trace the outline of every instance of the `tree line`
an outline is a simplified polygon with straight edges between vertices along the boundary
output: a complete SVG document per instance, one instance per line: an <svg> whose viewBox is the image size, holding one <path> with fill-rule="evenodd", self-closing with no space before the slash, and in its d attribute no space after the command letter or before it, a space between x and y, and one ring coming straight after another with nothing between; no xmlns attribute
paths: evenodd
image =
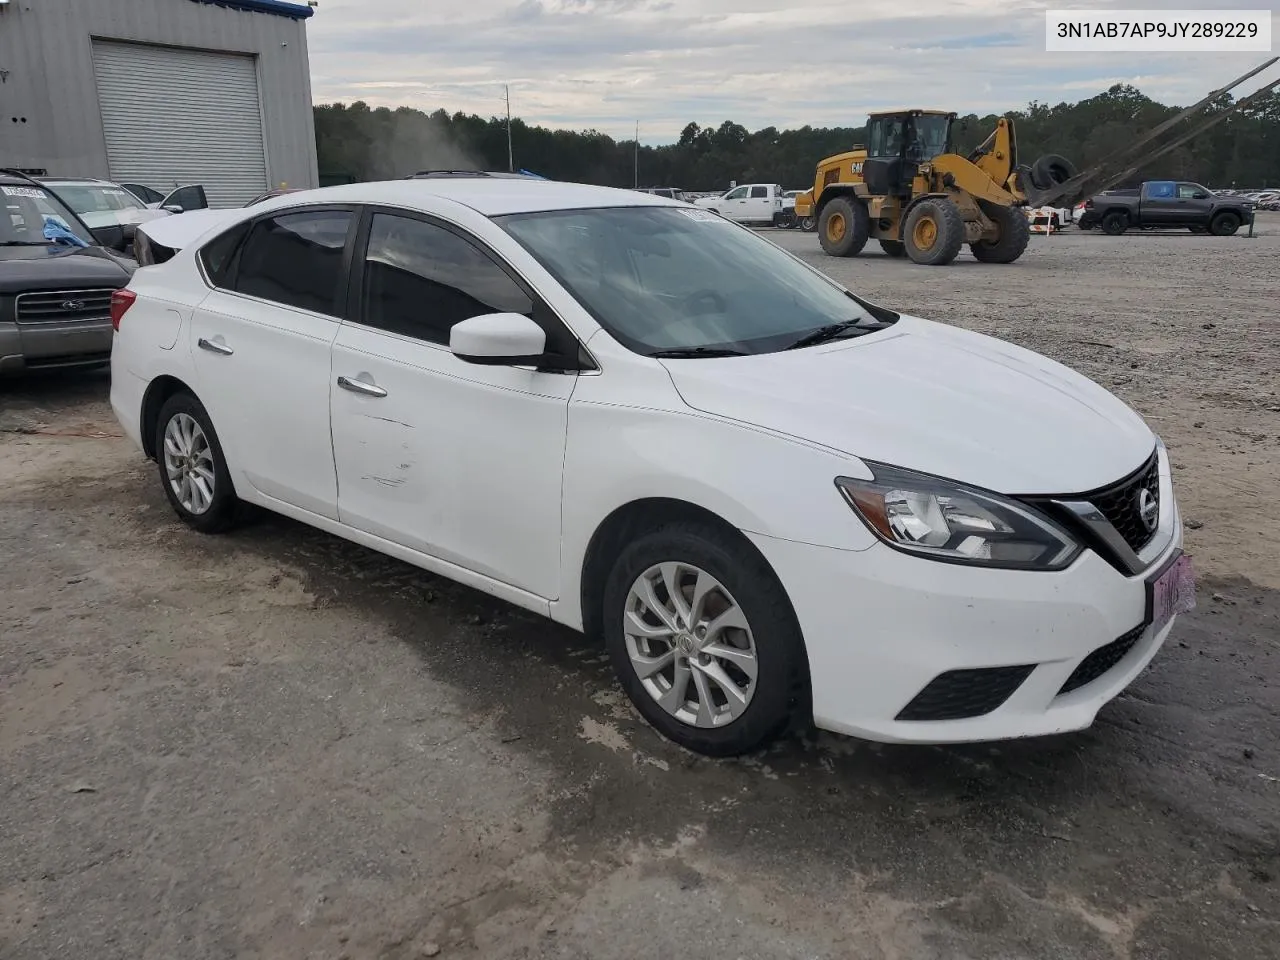
<svg viewBox="0 0 1280 960"><path fill-rule="evenodd" d="M752 132L731 120L705 127L689 122L675 144L636 147L634 140L617 140L596 130L574 131L531 125L513 117L510 142L514 167L555 179L620 187L639 186L672 186L695 191L723 190L731 182L778 182L791 189L811 186L817 161L863 142L864 126L780 130L773 126ZM506 118L408 108L373 108L359 101L319 105L314 108L318 156L322 181L392 179L426 169L508 169L508 136ZM1051 106L1037 101L1007 115L1015 119L1020 159L1028 163L1044 153L1062 154L1083 169L1175 114L1180 108L1157 103L1132 86L1119 84L1094 98ZM1274 92L1142 170L1139 179L1176 179L1196 181L1215 188L1280 186L1280 92ZM955 129L956 151L969 152L994 128L998 116L959 116ZM1213 109L1222 110L1232 102L1228 94Z"/></svg>

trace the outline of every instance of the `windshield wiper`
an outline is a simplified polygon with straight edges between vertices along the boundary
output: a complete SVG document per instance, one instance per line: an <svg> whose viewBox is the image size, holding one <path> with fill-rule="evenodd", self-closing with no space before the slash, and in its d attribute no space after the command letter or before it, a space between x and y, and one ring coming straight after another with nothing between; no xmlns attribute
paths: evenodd
<svg viewBox="0 0 1280 960"><path fill-rule="evenodd" d="M48 241L10 240L0 241L0 247L27 246L49 246L54 245L52 241Z"/></svg>
<svg viewBox="0 0 1280 960"><path fill-rule="evenodd" d="M856 319L825 325L801 337L783 349L793 350L840 339L850 331L862 326L862 321Z"/></svg>
<svg viewBox="0 0 1280 960"><path fill-rule="evenodd" d="M730 356L746 356L748 352L732 348L708 347L691 347L687 348L675 348L656 351L648 355L654 358L666 358L670 359L693 358L725 357Z"/></svg>

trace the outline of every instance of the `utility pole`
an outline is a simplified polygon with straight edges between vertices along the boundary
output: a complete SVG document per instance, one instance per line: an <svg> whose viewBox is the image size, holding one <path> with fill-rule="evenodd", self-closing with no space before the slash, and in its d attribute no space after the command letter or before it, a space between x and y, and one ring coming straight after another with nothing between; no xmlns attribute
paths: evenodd
<svg viewBox="0 0 1280 960"><path fill-rule="evenodd" d="M634 152L634 180L633 187L638 190L638 164L639 142L639 124L637 120L636 125Z"/></svg>
<svg viewBox="0 0 1280 960"><path fill-rule="evenodd" d="M509 85L504 84L504 88L506 104L507 120L508 156L509 164L509 172L514 172L514 167L511 128L511 115L510 104Z"/></svg>

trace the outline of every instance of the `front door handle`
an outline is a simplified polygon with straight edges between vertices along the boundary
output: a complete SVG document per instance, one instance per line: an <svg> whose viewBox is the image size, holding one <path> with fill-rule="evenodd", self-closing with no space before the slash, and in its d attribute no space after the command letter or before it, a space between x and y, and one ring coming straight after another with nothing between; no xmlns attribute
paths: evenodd
<svg viewBox="0 0 1280 960"><path fill-rule="evenodd" d="M339 376L337 380L337 385L344 389L364 395L377 398L387 397L387 390L373 383L362 380Z"/></svg>
<svg viewBox="0 0 1280 960"><path fill-rule="evenodd" d="M197 344L199 348L221 355L229 356L233 354L234 350L230 347L219 337L212 340L201 338L198 339Z"/></svg>

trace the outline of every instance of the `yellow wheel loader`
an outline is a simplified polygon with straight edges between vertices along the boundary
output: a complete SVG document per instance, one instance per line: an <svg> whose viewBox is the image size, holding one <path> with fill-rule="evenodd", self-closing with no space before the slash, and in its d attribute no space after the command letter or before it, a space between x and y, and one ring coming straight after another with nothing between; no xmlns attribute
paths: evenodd
<svg viewBox="0 0 1280 960"><path fill-rule="evenodd" d="M954 113L917 109L873 114L868 121L866 146L820 161L812 190L796 199L796 218L813 217L825 253L844 257L857 255L871 238L877 240L887 254L930 266L951 263L966 242L977 259L995 263L1011 263L1021 256L1030 240L1029 224L1023 208L1029 200L1023 182L1047 189L1075 175L1068 161L1056 156L1041 158L1033 167L1019 167L1013 122L1002 118L986 141L967 157L951 152Z"/></svg>
<svg viewBox="0 0 1280 960"><path fill-rule="evenodd" d="M1280 81L1272 81L1253 93L1222 107L1222 96L1280 61L1271 59L1121 147L1079 175L1068 160L1048 154L1029 166L1019 165L1014 122L1002 117L986 140L966 157L952 152L953 112L917 109L871 114L867 124L867 143L818 163L813 189L795 198L795 217L804 229L816 228L826 254L844 257L858 255L870 239L876 239L887 254L930 266L951 263L966 242L977 260L993 263L1013 263L1024 253L1031 235L1026 207L1071 206L1132 177L1137 170L1218 124L1233 113L1265 97ZM1184 120L1207 112L1190 130L1160 144L1156 141Z"/></svg>

